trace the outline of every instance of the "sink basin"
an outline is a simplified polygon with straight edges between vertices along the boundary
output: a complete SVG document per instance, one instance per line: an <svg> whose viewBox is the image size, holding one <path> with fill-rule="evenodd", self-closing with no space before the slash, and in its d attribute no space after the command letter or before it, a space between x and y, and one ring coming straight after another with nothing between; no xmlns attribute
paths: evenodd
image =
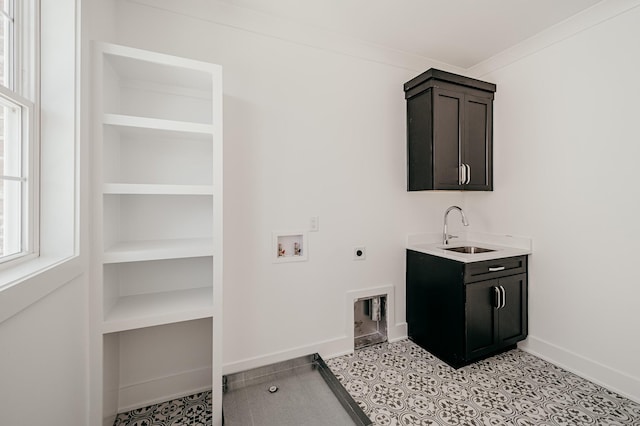
<svg viewBox="0 0 640 426"><path fill-rule="evenodd" d="M496 250L484 248L471 246L463 246L461 247L445 248L445 250L450 251L467 254L476 254L481 253L492 252Z"/></svg>

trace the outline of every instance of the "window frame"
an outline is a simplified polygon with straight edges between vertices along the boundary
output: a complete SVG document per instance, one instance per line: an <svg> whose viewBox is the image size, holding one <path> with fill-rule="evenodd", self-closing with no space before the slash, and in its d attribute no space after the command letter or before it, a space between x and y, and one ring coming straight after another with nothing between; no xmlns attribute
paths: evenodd
<svg viewBox="0 0 640 426"><path fill-rule="evenodd" d="M40 148L39 139L39 103L40 83L39 55L40 49L39 0L20 1L13 0L9 9L13 9L13 20L7 19L13 30L8 33L12 43L4 43L9 47L10 55L4 57L14 63L7 68L8 77L6 86L0 84L0 96L19 107L20 113L21 176L23 184L20 193L21 200L20 225L20 252L0 257L0 271L35 258L39 256L39 154Z"/></svg>
<svg viewBox="0 0 640 426"><path fill-rule="evenodd" d="M8 56L13 59L15 56L16 47L15 26L15 17L16 15L15 0L11 0L9 11L0 10L0 13L7 18L9 25L12 29L9 33L9 40L4 40L4 47L6 53L7 49L10 52ZM15 87L14 83L15 69L14 67L7 67L5 71L5 75L7 83L5 86L13 90ZM6 61L4 66L8 65Z"/></svg>
<svg viewBox="0 0 640 426"><path fill-rule="evenodd" d="M89 162L90 140L89 112L91 82L88 71L90 67L88 41L84 36L87 27L82 25L80 6L76 0L60 0L54 1L28 0L36 2L35 15L38 49L32 63L38 73L37 85L34 89L37 107L34 112L35 137L38 142L37 160L38 164L36 182L42 182L37 195L34 210L38 216L35 224L38 228L38 254L12 261L11 266L0 270L0 325L47 296L67 285L85 285L90 274L88 267L90 237L89 202Z"/></svg>

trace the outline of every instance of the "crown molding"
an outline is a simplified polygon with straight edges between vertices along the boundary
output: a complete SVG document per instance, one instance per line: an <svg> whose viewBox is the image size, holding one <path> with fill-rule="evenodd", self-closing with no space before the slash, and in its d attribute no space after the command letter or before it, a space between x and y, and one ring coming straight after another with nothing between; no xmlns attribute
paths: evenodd
<svg viewBox="0 0 640 426"><path fill-rule="evenodd" d="M585 10L469 68L457 67L437 60L371 43L314 27L307 26L248 8L242 7L220 0L184 0L177 2L173 0L123 0L127 2L206 22L233 30L245 32L286 42L376 63L417 73L432 67L477 78L481 78L490 73L498 70L615 17L628 12L640 6L640 0L604 0Z"/></svg>
<svg viewBox="0 0 640 426"><path fill-rule="evenodd" d="M497 54L490 58L467 69L465 73L476 78L481 78L490 73L496 71L555 44L561 42L602 23L632 10L640 6L640 0L604 0L589 8L535 35L520 43Z"/></svg>
<svg viewBox="0 0 640 426"><path fill-rule="evenodd" d="M462 68L421 56L352 38L319 28L307 26L265 13L242 7L218 0L182 0L177 2L173 0L124 0L128 2L211 23L216 25L275 39L298 45L309 47L402 69L413 72L420 72L432 67L456 73L465 72Z"/></svg>

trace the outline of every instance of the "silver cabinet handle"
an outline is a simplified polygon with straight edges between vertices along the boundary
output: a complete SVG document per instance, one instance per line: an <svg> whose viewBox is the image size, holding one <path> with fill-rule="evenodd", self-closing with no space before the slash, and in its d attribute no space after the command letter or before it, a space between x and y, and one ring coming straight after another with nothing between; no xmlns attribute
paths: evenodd
<svg viewBox="0 0 640 426"><path fill-rule="evenodd" d="M496 309L500 309L501 303L501 293L499 288L497 287L493 287L494 291L495 299L495 307Z"/></svg>
<svg viewBox="0 0 640 426"><path fill-rule="evenodd" d="M505 266L498 266L496 267L489 267L488 270L489 272L493 272L505 270Z"/></svg>
<svg viewBox="0 0 640 426"><path fill-rule="evenodd" d="M462 145L462 124L461 119L458 124L458 156L459 168L461 169L462 177L460 177L459 184L463 186L466 180L466 170L464 167L464 163L461 162L462 158L462 156L461 158L463 146Z"/></svg>
<svg viewBox="0 0 640 426"><path fill-rule="evenodd" d="M466 168L464 164L460 164L462 165L459 165L459 184L461 185L465 184L466 180Z"/></svg>
<svg viewBox="0 0 640 426"><path fill-rule="evenodd" d="M500 308L504 308L506 304L506 292L503 286L500 286L500 287L502 294L502 304Z"/></svg>
<svg viewBox="0 0 640 426"><path fill-rule="evenodd" d="M470 170L470 166L468 164L464 164L464 165L466 169L466 179L465 184L469 184L470 182L471 175Z"/></svg>

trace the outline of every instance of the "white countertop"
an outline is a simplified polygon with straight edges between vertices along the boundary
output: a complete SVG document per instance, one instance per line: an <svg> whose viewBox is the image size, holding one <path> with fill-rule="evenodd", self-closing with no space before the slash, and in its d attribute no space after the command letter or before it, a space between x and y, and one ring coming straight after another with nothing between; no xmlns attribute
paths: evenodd
<svg viewBox="0 0 640 426"><path fill-rule="evenodd" d="M502 235L473 232L459 232L459 238L449 239L449 244L445 246L442 241L442 233L436 233L409 235L407 238L407 249L441 257L465 263L497 259L524 255L528 255L532 253L532 239L525 237L517 237L509 235ZM462 246L472 246L485 248L494 250L495 251L473 254L468 254L445 250L447 248L461 247Z"/></svg>

